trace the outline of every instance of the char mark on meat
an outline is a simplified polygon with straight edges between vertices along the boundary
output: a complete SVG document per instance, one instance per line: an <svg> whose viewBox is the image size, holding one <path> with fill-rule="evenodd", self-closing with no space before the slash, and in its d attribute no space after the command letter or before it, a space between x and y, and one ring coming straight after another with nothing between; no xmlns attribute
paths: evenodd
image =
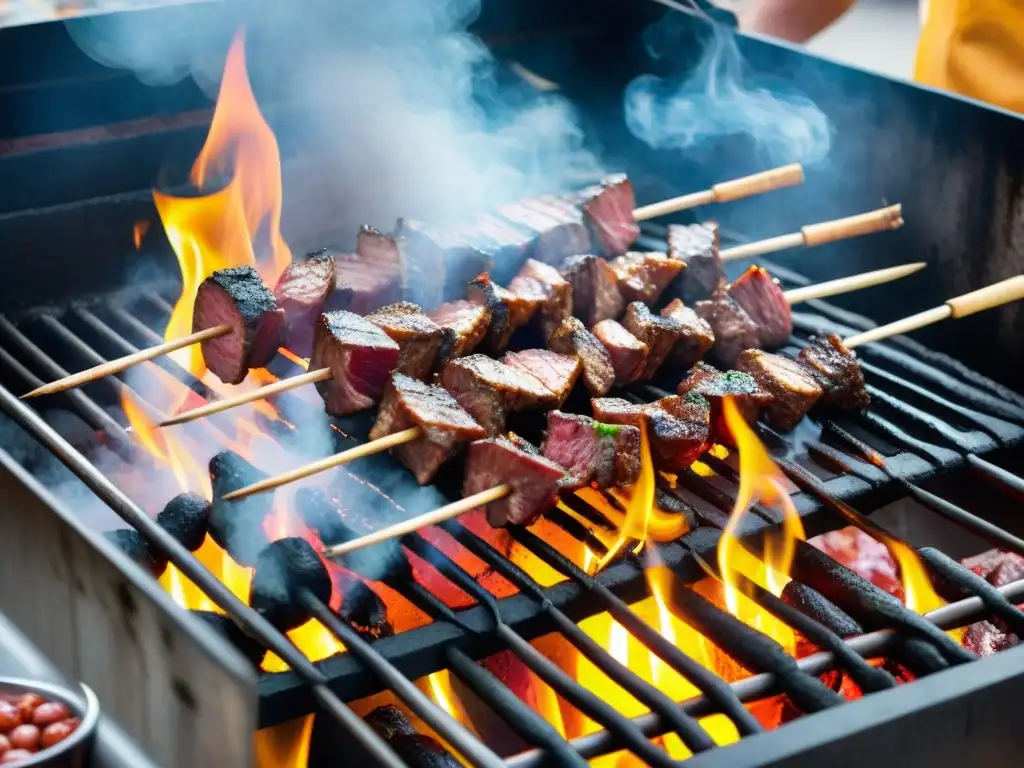
<svg viewBox="0 0 1024 768"><path fill-rule="evenodd" d="M592 254L571 256L563 263L561 272L564 278L572 285L574 314L590 327L605 319L615 319L621 315L625 305L615 272L605 260Z"/></svg>
<svg viewBox="0 0 1024 768"><path fill-rule="evenodd" d="M588 416L564 413L556 410L548 413L546 435L541 450L545 457L565 468L579 488L592 483L600 488L623 486L636 482L640 471L640 431L636 426L601 423Z"/></svg>
<svg viewBox="0 0 1024 768"><path fill-rule="evenodd" d="M396 239L401 257L403 282L406 297L422 306L435 307L445 301L452 300L462 296L466 283L476 275L489 270L492 265L491 258L472 245L473 234L454 230L445 230L420 221L400 220L396 228Z"/></svg>
<svg viewBox="0 0 1024 768"><path fill-rule="evenodd" d="M719 254L719 229L716 223L709 222L704 224L682 225L670 225L668 231L668 257L680 261L686 265L666 292L671 298L678 298L691 305L712 295L726 282L724 267Z"/></svg>
<svg viewBox="0 0 1024 768"><path fill-rule="evenodd" d="M499 352L508 346L509 341L515 332L529 322L540 303L539 299L517 295L494 283L487 274L483 273L478 275L469 283L467 293L469 300L487 307L491 314L490 324L484 339L484 348L491 353Z"/></svg>
<svg viewBox="0 0 1024 768"><path fill-rule="evenodd" d="M347 308L356 314L365 315L383 306L399 301L402 297L402 274L398 248L394 239L368 226L363 226L357 236L356 253L334 253L336 268L336 291L351 291L351 302ZM333 311L346 308L329 304L324 311Z"/></svg>
<svg viewBox="0 0 1024 768"><path fill-rule="evenodd" d="M573 308L573 297L572 286L554 267L534 259L529 259L507 286L510 293L537 302L534 318L544 339L548 339L564 320L572 316Z"/></svg>
<svg viewBox="0 0 1024 768"><path fill-rule="evenodd" d="M740 413L747 423L754 424L763 409L771 404L772 398L749 373L738 371L723 372L706 363L698 362L687 377L679 384L678 394L686 400L698 394L709 403L711 410L712 437L718 441L735 444L724 418L722 404L724 397L731 396Z"/></svg>
<svg viewBox="0 0 1024 768"><path fill-rule="evenodd" d="M824 338L812 337L809 345L800 352L797 359L809 370L823 390L822 405L846 410L860 408L869 404L870 398L866 391L863 373L853 352L846 347L838 336L830 334Z"/></svg>
<svg viewBox="0 0 1024 768"><path fill-rule="evenodd" d="M710 438L710 404L700 395L691 394L686 397L670 396L649 404L635 404L619 398L593 398L592 403L594 417L599 421L612 424L630 425L639 428L646 423L652 458L657 468L669 472L675 472L688 467L698 458L708 445Z"/></svg>
<svg viewBox="0 0 1024 768"><path fill-rule="evenodd" d="M754 321L725 290L721 289L710 299L697 302L693 310L706 321L713 331L715 341L710 353L716 361L728 367L733 366L741 353L747 349L756 349L762 346L758 327Z"/></svg>
<svg viewBox="0 0 1024 768"><path fill-rule="evenodd" d="M640 229L634 218L635 200L633 186L625 174L615 174L604 179L599 183L568 197L568 201L582 211L595 251L605 257L612 257L625 253L630 245L639 237Z"/></svg>
<svg viewBox="0 0 1024 768"><path fill-rule="evenodd" d="M441 370L441 384L472 417L492 436L499 435L504 429L509 412L538 409L549 406L556 397L534 377L486 356L477 354L449 361Z"/></svg>
<svg viewBox="0 0 1024 768"><path fill-rule="evenodd" d="M196 332L227 324L232 329L227 334L202 342L201 349L206 366L227 384L239 384L245 379L250 369L263 367L273 359L280 344L285 319L284 312L278 307L273 294L266 286L255 269L249 266L241 266L216 271L202 282L196 295L192 331Z"/></svg>
<svg viewBox="0 0 1024 768"><path fill-rule="evenodd" d="M317 323L313 351L310 361L310 370L330 368L331 379L315 384L324 400L327 412L335 416L346 416L373 406L381 397L393 371L399 363L401 351L399 345L382 330L366 319L345 310L322 314Z"/></svg>
<svg viewBox="0 0 1024 768"><path fill-rule="evenodd" d="M399 359L396 371L416 379L425 380L433 370L437 356L445 336L443 329L423 313L419 306L410 302L399 302L379 309L369 315L365 318L378 327L397 343L400 349Z"/></svg>
<svg viewBox="0 0 1024 768"><path fill-rule="evenodd" d="M614 320L604 320L593 327L593 334L606 349L610 357L615 374L615 383L622 387L638 380L644 372L649 352L648 346L637 338L618 322Z"/></svg>
<svg viewBox="0 0 1024 768"><path fill-rule="evenodd" d="M470 354L483 340L487 333L491 319L491 311L487 306L464 300L460 300L441 305L427 315L441 327L444 334L437 355L437 366L438 370L448 360Z"/></svg>
<svg viewBox="0 0 1024 768"><path fill-rule="evenodd" d="M529 525L554 504L565 472L561 466L541 456L521 450L506 438L497 437L471 442L467 454L463 495L468 496L506 483L512 490L509 495L487 505L486 509L488 522L496 528L511 524Z"/></svg>
<svg viewBox="0 0 1024 768"><path fill-rule="evenodd" d="M665 253L651 252L629 252L609 262L617 278L620 291L626 302L641 301L648 304L655 304L664 292L685 266L683 262L667 257Z"/></svg>
<svg viewBox="0 0 1024 768"><path fill-rule="evenodd" d="M729 294L746 312L757 325L761 342L765 347L776 347L784 345L792 332L792 318L790 306L778 281L770 276L762 267L751 266L745 273L728 287Z"/></svg>
<svg viewBox="0 0 1024 768"><path fill-rule="evenodd" d="M740 356L736 365L738 370L749 373L772 398L772 403L766 408L768 422L774 427L783 431L792 429L819 400L824 393L808 369L795 360L760 350L746 350Z"/></svg>
<svg viewBox="0 0 1024 768"><path fill-rule="evenodd" d="M552 334L547 343L551 350L563 354L577 357L581 363L584 384L592 395L600 397L608 393L613 385L615 378L615 370L609 352L596 336L584 327L580 320L570 316Z"/></svg>
<svg viewBox="0 0 1024 768"><path fill-rule="evenodd" d="M590 238L581 214L570 206L557 206L543 200L526 199L500 207L497 212L501 217L530 237L532 241L530 257L557 267L570 255L588 252L590 243Z"/></svg>
<svg viewBox="0 0 1024 768"><path fill-rule="evenodd" d="M671 370L678 372L686 371L702 359L713 346L715 339L711 326L698 315L692 308L685 306L681 300L673 299L661 312L662 316L670 318L681 327L681 335L670 352L665 363Z"/></svg>
<svg viewBox="0 0 1024 768"><path fill-rule="evenodd" d="M295 261L286 268L275 286L274 293L277 304L285 313L285 329L282 342L289 350L302 357L307 357L311 354L314 328L317 318L325 310L328 300L332 301L330 309L346 309L352 300L352 290L346 285L336 295L336 264L332 255L325 249L309 254L303 261Z"/></svg>
<svg viewBox="0 0 1024 768"><path fill-rule="evenodd" d="M649 380L653 378L664 361L680 341L684 338L685 328L669 316L652 314L646 305L638 301L628 306L622 322L623 327L649 348L644 368L640 375L640 380Z"/></svg>
<svg viewBox="0 0 1024 768"><path fill-rule="evenodd" d="M271 509L273 498L272 494L256 494L239 500L225 501L223 497L227 494L267 478L266 474L260 471L239 455L230 450L215 455L209 462L209 471L212 482L213 499L209 516L208 531L212 539L239 564L250 567L255 563L257 555L270 542L263 528L264 522Z"/></svg>
<svg viewBox="0 0 1024 768"><path fill-rule="evenodd" d="M506 353L503 359L504 363L536 378L545 388L554 394L550 407L558 408L563 404L575 385L582 371L582 365L577 357L564 355L545 349L528 349L523 351Z"/></svg>

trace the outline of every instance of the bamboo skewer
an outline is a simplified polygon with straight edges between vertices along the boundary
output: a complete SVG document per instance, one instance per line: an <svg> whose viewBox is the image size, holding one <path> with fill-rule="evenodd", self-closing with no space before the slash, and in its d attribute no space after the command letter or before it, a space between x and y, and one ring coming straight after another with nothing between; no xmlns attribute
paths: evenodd
<svg viewBox="0 0 1024 768"><path fill-rule="evenodd" d="M923 261L905 265L877 270L828 281L817 284L785 291L784 296L790 305L847 293L897 280L919 271L927 266Z"/></svg>

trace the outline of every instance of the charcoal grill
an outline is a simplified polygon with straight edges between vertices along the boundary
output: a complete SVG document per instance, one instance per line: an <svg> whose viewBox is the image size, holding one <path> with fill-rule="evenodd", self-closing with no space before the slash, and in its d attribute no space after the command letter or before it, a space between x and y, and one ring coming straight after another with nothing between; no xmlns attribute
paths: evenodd
<svg viewBox="0 0 1024 768"><path fill-rule="evenodd" d="M146 574L113 550L82 519L82 511L108 507L168 549L172 562L203 588L207 582L197 561L149 521L121 490L69 445L84 439L80 429L55 428L15 398L46 380L155 343L179 288L173 280L173 258L157 228L144 244L153 267L126 286L123 277L137 260L130 236L136 220L157 221L146 190L159 163L186 168L203 136L205 107L198 93L181 88L135 113L117 98L118 112L6 134L63 132L46 140L12 138L0 166L25 181L25 196L3 199L0 231L9 247L1 258L18 278L0 286L6 315L0 320L1 403L18 461L2 451L2 486L19 514L5 516L3 608L70 676L87 681L109 711L162 765L251 763L251 731L317 712L333 733L314 740L314 760L380 747L342 704L388 689L476 765L495 765L494 754L446 720L408 681L446 668L502 719L524 748L509 765L575 764L624 747L652 765L669 764L647 739L675 730L696 751L709 746L694 717L725 711L744 738L729 748L706 749L690 759L694 765L858 765L866 754L883 765L900 765L910 756L944 766L971 760L974 765L1005 763L1016 741L1012 699L1023 684L1019 648L969 664L936 627L962 626L986 615L1024 623L1012 603L1024 599L1024 582L996 590L963 581L962 599L928 616L928 623L888 604L861 584L848 585L844 604L866 634L844 643L796 613L782 619L829 651L795 661L687 588L677 594L670 607L757 674L730 685L683 654L648 625L629 606L648 595L641 562L625 556L593 578L530 530L511 529L510 538L565 578L544 588L500 551L455 521L442 528L458 543L515 588L498 599L477 583L456 560L418 533L402 540L439 578L467 594L469 607L453 611L427 585L396 577L387 584L433 621L377 640L352 616L338 616L317 603L309 608L350 650L312 666L244 606L221 603L238 622L276 649L294 670L256 677L231 648L194 624ZM736 203L718 210L728 237L739 243L872 206L883 193L904 202L908 227L870 243L840 243L764 264L790 288L927 253L932 266L910 300L899 286L876 288L869 297L814 303L795 315L795 348L809 333L859 331L1015 273L1017 118L976 105L825 62L802 53L752 39L742 43L752 66L790 78L822 107L836 125L835 147L828 167L812 171L782 209L768 197ZM797 490L792 499L810 536L845 524L836 502L868 513L906 496L991 545L1024 553L1014 514L1024 484L1014 473L1024 435L1024 397L1008 388L1021 353L1012 340L1021 323L1013 306L920 334L930 346L904 339L867 346L861 351L874 404L866 414L813 422L789 437L760 428ZM568 5L555 15L521 2L514 17L500 3L488 4L478 25L496 50L556 81L583 111L589 131L636 181L640 200L659 199L759 168L752 146L732 140L683 160L651 151L622 132L620 93L635 73L685 65L704 27L690 17L675 15L660 26L680 54L652 62L642 53L639 36L663 11L654 5L627 9L608 2L605 16ZM682 585L704 578L735 495L735 471L710 458L714 478L683 475L675 497L696 527L681 540L661 548L660 555ZM473 661L509 648L534 673L603 728L570 743ZM591 643L577 623L598 612L606 612L704 694L679 707ZM555 631L652 711L631 721L563 674L528 643ZM61 397L61 410L72 411L88 428L91 448L99 432L104 450L121 461L137 459L116 401L122 384L111 378ZM817 676L837 665L855 674L856 657L890 655L913 664L920 680L841 705ZM444 486L421 490L383 455L352 467L377 484L365 486L359 501L382 513L399 514L392 500L401 497L406 513L430 508L452 490ZM807 716L764 733L739 703L785 692ZM339 420L332 434L334 451L366 439L369 422L364 417ZM836 575L806 550L798 557L798 576L809 585ZM751 547L780 521L765 509L748 517L743 534ZM911 135L930 164L905 158L866 167L865 158L887 158ZM63 54L54 58L79 66L56 27L27 28ZM551 514L563 534L602 549L584 527L564 514ZM65 167L118 168L102 185ZM202 396L210 393L170 360L159 364ZM296 117L271 109L284 147ZM105 122L133 119L102 138L78 132ZM345 232L303 233L292 243L320 244ZM38 479L66 469L57 496ZM662 247L663 229L645 226L645 242ZM641 400L661 396L656 388L637 389ZM28 253L61 254L45 259L16 260ZM285 430L274 435L288 447L296 442ZM66 268L89 257L90 271ZM289 395L288 408L311 407ZM885 456L884 468L872 463L873 451ZM601 50L622 51L621 58L600 56ZM278 360L279 376L296 372Z"/></svg>

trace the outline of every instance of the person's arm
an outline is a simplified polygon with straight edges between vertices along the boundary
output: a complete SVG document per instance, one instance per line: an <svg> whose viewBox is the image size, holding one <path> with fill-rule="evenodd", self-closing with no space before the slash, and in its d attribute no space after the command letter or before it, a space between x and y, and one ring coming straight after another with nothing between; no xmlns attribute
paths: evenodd
<svg viewBox="0 0 1024 768"><path fill-rule="evenodd" d="M784 39L793 42L804 42L825 29L833 23L854 4L855 0L753 0L749 9L742 11L739 17L740 30Z"/></svg>

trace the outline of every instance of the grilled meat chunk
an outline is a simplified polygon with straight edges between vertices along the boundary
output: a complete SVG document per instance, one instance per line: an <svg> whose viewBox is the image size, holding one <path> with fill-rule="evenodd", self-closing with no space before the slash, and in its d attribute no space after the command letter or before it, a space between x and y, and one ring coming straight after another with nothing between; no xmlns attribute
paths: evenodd
<svg viewBox="0 0 1024 768"><path fill-rule="evenodd" d="M592 329L594 335L606 349L610 357L615 374L615 383L621 386L627 385L639 379L643 374L649 353L648 345L639 340L617 321L608 319L596 324Z"/></svg>
<svg viewBox="0 0 1024 768"><path fill-rule="evenodd" d="M500 434L504 429L509 412L547 407L553 400L555 396L534 377L486 356L477 354L449 361L441 370L441 384L472 417L492 436Z"/></svg>
<svg viewBox="0 0 1024 768"><path fill-rule="evenodd" d="M651 380L664 361L685 335L685 328L669 316L651 314L648 306L636 300L628 306L621 325L640 341L647 345L648 353L644 368L640 376L640 380Z"/></svg>
<svg viewBox="0 0 1024 768"><path fill-rule="evenodd" d="M609 262L617 277L619 289L626 302L639 301L650 304L656 303L666 289L685 267L682 261L669 258L663 253L653 252L629 252Z"/></svg>
<svg viewBox="0 0 1024 768"><path fill-rule="evenodd" d="M368 315L366 319L384 331L401 348L396 371L416 379L425 380L434 368L435 361L445 336L443 329L421 311L419 306L410 302L399 302L379 309Z"/></svg>
<svg viewBox="0 0 1024 768"><path fill-rule="evenodd" d="M666 359L666 364L674 371L685 371L701 360L714 344L715 338L711 326L698 315L692 308L685 306L681 300L673 299L661 312L662 316L670 318L680 325L682 333Z"/></svg>
<svg viewBox="0 0 1024 768"><path fill-rule="evenodd" d="M721 289L710 299L698 301L694 308L695 312L708 323L713 332L715 341L710 352L717 362L727 366L732 366L743 350L760 348L761 343L758 326L754 321L731 297L726 290Z"/></svg>
<svg viewBox="0 0 1024 768"><path fill-rule="evenodd" d="M347 308L354 313L364 315L378 308L400 300L402 292L402 274L398 247L394 239L368 226L363 226L357 236L356 253L335 253L337 290L350 290L352 295L351 302ZM324 309L330 311L343 308L330 306Z"/></svg>
<svg viewBox="0 0 1024 768"><path fill-rule="evenodd" d="M710 404L711 412L712 437L732 442L731 434L724 420L722 408L722 401L725 396L731 396L742 416L749 424L756 421L762 409L771 404L772 397L764 390L750 374L738 371L721 372L709 364L699 362L693 368L689 376L679 384L678 394L685 398L689 395L700 395Z"/></svg>
<svg viewBox="0 0 1024 768"><path fill-rule="evenodd" d="M543 349L528 349L523 351L506 353L502 360L503 363L535 377L554 397L551 407L559 408L563 404L575 385L582 371L582 365L578 358Z"/></svg>
<svg viewBox="0 0 1024 768"><path fill-rule="evenodd" d="M563 321L573 315L573 299L572 286L554 267L530 258L508 285L509 292L538 303L534 316L544 339L548 339Z"/></svg>
<svg viewBox="0 0 1024 768"><path fill-rule="evenodd" d="M484 339L484 348L493 353L504 350L515 331L529 322L540 303L540 299L516 294L494 283L486 273L481 273L468 283L467 296L469 300L487 307L491 314L490 324Z"/></svg>
<svg viewBox="0 0 1024 768"><path fill-rule="evenodd" d="M492 268L491 259L472 245L470 235L456 230L445 230L420 221L408 220L399 220L396 230L396 237L401 257L403 283L406 297L422 306L435 307L444 301L454 299L462 295L466 283L476 275Z"/></svg>
<svg viewBox="0 0 1024 768"><path fill-rule="evenodd" d="M308 357L312 350L313 330L316 320L325 309L327 302L331 301L330 309L346 309L352 300L352 290L347 286L336 292L336 263L332 255L325 249L311 254L301 261L295 261L284 270L275 287L274 294L277 304L285 313L285 326L282 343L293 352L302 357Z"/></svg>
<svg viewBox="0 0 1024 768"><path fill-rule="evenodd" d="M792 318L790 306L777 280L773 278L761 267L751 266L745 273L728 287L729 294L744 310L757 325L761 343L768 347L782 346L787 342L792 331Z"/></svg>
<svg viewBox="0 0 1024 768"><path fill-rule="evenodd" d="M182 493L170 500L156 518L156 522L188 550L194 552L202 545L206 537L210 514L211 506L204 498L192 493Z"/></svg>
<svg viewBox="0 0 1024 768"><path fill-rule="evenodd" d="M411 470L421 485L428 484L442 464L454 454L460 444L485 437L487 432L461 408L451 394L439 386L427 384L396 372L380 406L377 420L369 435L372 441L415 426L422 428L423 436L412 442L393 448L391 453L404 465Z"/></svg>
<svg viewBox="0 0 1024 768"><path fill-rule="evenodd" d="M529 198L500 207L496 213L531 237L533 244L530 251L530 257L554 266L560 265L566 257L589 251L590 237L581 213L570 204L550 198Z"/></svg>
<svg viewBox="0 0 1024 768"><path fill-rule="evenodd" d="M328 367L331 371L331 379L315 384L324 400L327 412L335 416L345 416L373 406L383 393L392 372L399 363L401 352L399 345L382 330L368 320L345 310L322 314L317 323L313 351L310 360L310 371Z"/></svg>
<svg viewBox="0 0 1024 768"><path fill-rule="evenodd" d="M310 615L303 598L303 592L308 591L325 604L330 601L332 590L331 578L320 556L306 540L296 537L287 537L275 541L264 549L256 559L251 587L250 605L280 631L288 631L301 625L309 619Z"/></svg>
<svg viewBox="0 0 1024 768"><path fill-rule="evenodd" d="M691 305L714 294L725 282L724 267L719 254L719 231L717 223L709 222L704 224L682 225L670 225L668 229L668 257L685 263L686 267L681 271L666 293Z"/></svg>
<svg viewBox="0 0 1024 768"><path fill-rule="evenodd" d="M462 230L465 236L475 249L486 256L491 265L488 271L497 283L505 285L510 281L528 258L534 245L534 239L527 232L496 215L487 213L474 218L472 225Z"/></svg>
<svg viewBox="0 0 1024 768"><path fill-rule="evenodd" d="M863 407L869 404L870 398L866 391L863 373L855 356L835 334L830 334L824 338L812 337L808 346L801 350L797 359L810 371L823 391L822 404L843 409L853 409Z"/></svg>
<svg viewBox="0 0 1024 768"><path fill-rule="evenodd" d="M551 350L563 354L577 357L581 361L583 381L588 390L595 396L602 396L608 393L614 383L615 372L609 352L593 333L587 330L577 318L571 316L561 323L548 340L548 345Z"/></svg>
<svg viewBox="0 0 1024 768"><path fill-rule="evenodd" d="M437 368L449 359L468 355L483 341L490 323L491 315L490 309L484 305L463 300L459 300L441 305L427 315L441 327L444 334L437 356Z"/></svg>
<svg viewBox="0 0 1024 768"><path fill-rule="evenodd" d="M610 424L630 425L639 428L646 422L652 456L655 466L666 471L674 472L689 466L699 457L709 443L710 433L710 405L701 395L691 394L684 397L670 396L649 404L635 404L621 398L593 398L592 405L594 416L598 421Z"/></svg>
<svg viewBox="0 0 1024 768"><path fill-rule="evenodd" d="M640 229L634 218L635 200L633 186L625 174L615 174L604 179L599 183L570 196L568 200L582 212L589 231L594 250L603 256L610 257L625 253L630 245L639 237Z"/></svg>
<svg viewBox="0 0 1024 768"><path fill-rule="evenodd" d="M254 467L239 455L231 451L224 451L213 456L209 463L209 472L212 480L213 500L209 516L208 529L211 538L239 564L252 567L260 551L270 543L263 529L263 523L271 508L273 494L257 494L235 501L224 501L224 495L265 479L267 475Z"/></svg>
<svg viewBox="0 0 1024 768"><path fill-rule="evenodd" d="M588 254L572 256L564 261L561 272L563 276L572 286L574 314L590 327L603 320L618 318L626 305L620 291L616 275L609 263L597 256Z"/></svg>
<svg viewBox="0 0 1024 768"><path fill-rule="evenodd" d="M507 483L513 489L509 495L487 505L487 519L493 527L502 527L509 523L528 525L553 505L565 472L561 466L541 456L521 450L505 437L474 441L469 447L465 464L464 497Z"/></svg>
<svg viewBox="0 0 1024 768"><path fill-rule="evenodd" d="M737 369L750 374L764 390L772 396L772 402L767 408L767 417L770 424L780 430L791 430L822 396L823 392L808 369L795 360L771 353L752 349L742 352L736 364Z"/></svg>
<svg viewBox="0 0 1024 768"><path fill-rule="evenodd" d="M225 324L231 326L231 332L201 343L202 353L207 367L227 384L239 384L245 379L250 369L263 367L271 361L280 345L285 316L255 269L247 265L215 271L199 287L194 304L193 333Z"/></svg>
<svg viewBox="0 0 1024 768"><path fill-rule="evenodd" d="M556 410L548 412L546 436L541 448L542 455L565 468L580 487L593 483L600 488L629 485L637 480L640 470L640 431L636 426L601 423L587 416L565 413Z"/></svg>

